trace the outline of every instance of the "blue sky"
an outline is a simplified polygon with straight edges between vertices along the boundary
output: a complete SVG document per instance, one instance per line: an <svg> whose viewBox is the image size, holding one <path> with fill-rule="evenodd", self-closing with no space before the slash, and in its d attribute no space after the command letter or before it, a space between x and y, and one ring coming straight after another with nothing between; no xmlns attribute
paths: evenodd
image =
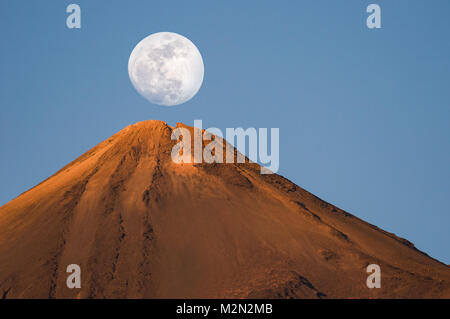
<svg viewBox="0 0 450 319"><path fill-rule="evenodd" d="M450 211L448 201L450 197L450 40L449 0L420 1L338 0L278 1L47 1L1 0L0 5L1 54L0 59L0 147L0 206L41 181L81 154L126 126L146 119L161 119L172 125L179 121L192 126L194 119L202 119L204 127L280 127L280 174L322 198L378 226L414 242L417 247L443 262L450 263ZM205 65L205 76L202 88L192 100L178 107L166 108L150 104L136 92L128 78L127 67L129 55L136 44L145 36L160 31L170 31L184 35L194 42L202 54ZM382 11L382 30L369 30L366 26L366 6L371 3L380 4ZM82 29L73 31L66 27L66 6L71 3L80 4L82 12Z"/></svg>

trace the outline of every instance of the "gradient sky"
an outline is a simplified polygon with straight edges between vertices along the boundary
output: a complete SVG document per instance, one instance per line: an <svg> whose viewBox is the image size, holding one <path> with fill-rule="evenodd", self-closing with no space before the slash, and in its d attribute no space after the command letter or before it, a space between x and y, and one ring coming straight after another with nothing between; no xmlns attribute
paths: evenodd
<svg viewBox="0 0 450 319"><path fill-rule="evenodd" d="M450 4L449 0L419 1L339 0L277 1L146 1L101 0L43 1L1 0L0 5L0 33L1 39L0 76L0 206L41 181L98 143L130 124L147 119L161 119L172 125L179 121L192 126L194 119L202 119L204 127L280 127L280 174L329 202L365 220L411 241L420 249L448 264L450 260L450 210L448 201L450 197ZM205 79L199 93L190 101L178 107L168 108L152 105L135 91L128 77L127 64L132 49L143 38L158 31L172 31L188 37L199 49L205 62ZM366 6L377 2L382 8L382 30L369 30L366 26ZM66 27L66 5L78 3L82 10L82 29L73 31Z"/></svg>

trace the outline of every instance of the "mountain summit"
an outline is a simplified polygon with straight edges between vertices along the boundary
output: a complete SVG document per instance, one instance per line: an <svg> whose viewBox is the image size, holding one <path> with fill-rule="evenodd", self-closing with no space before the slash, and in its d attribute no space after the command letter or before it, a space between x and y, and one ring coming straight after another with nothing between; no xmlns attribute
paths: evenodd
<svg viewBox="0 0 450 319"><path fill-rule="evenodd" d="M0 298L395 298L450 297L450 268L416 249L413 244L366 222L320 199L279 175L261 175L259 165L253 163L233 164L175 164L171 158L171 151L176 142L171 139L172 127L161 121L145 121L129 126L93 148L41 183L0 208ZM368 289L366 267L375 263L381 267L381 288ZM67 265L76 264L81 267L81 288L68 289L67 284Z"/></svg>

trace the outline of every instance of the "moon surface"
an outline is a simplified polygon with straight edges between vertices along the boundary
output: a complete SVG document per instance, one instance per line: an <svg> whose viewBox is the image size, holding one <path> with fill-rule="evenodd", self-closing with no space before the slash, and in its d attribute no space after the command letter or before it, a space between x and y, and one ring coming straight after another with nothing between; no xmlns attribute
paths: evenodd
<svg viewBox="0 0 450 319"><path fill-rule="evenodd" d="M140 94L152 103L167 106L172 106L184 103L192 98L198 91L202 85L204 74L204 66L202 57L196 46L187 38L178 34L170 32L159 32L146 37L136 45L130 56L128 66L128 71L131 82Z"/></svg>

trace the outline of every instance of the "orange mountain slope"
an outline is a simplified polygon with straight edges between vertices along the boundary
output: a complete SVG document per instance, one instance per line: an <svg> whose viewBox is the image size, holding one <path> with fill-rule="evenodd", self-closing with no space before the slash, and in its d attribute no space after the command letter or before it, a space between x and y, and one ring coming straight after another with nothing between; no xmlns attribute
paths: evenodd
<svg viewBox="0 0 450 319"><path fill-rule="evenodd" d="M0 208L0 298L318 298L450 298L450 268L419 251L408 241L378 228L318 198L279 175L261 175L258 164L175 164L171 159L171 149L176 142L170 139L173 128L159 121L144 121L128 127L98 145L43 182ZM78 264L81 268L81 289L69 289L66 285L68 264ZM378 264L381 268L381 289L369 289L366 285L368 264Z"/></svg>

